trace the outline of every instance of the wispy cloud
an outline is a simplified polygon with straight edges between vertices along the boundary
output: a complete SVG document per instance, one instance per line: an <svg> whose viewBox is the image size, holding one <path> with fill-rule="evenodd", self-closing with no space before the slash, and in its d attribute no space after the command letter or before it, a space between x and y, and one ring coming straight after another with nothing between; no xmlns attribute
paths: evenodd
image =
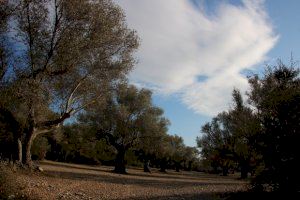
<svg viewBox="0 0 300 200"><path fill-rule="evenodd" d="M265 59L268 51L275 45L278 38L274 31L264 7L263 1L256 1L244 0L241 5L234 5L226 3L221 3L213 14L207 15L203 7L197 7L187 0L115 0L125 11L129 26L137 30L141 40L141 46L137 55L139 62L131 75L131 80L146 86L155 88L162 93L167 94L179 93L183 103L198 113L206 115L213 115L227 108L231 99L231 91L235 87L245 90L247 86L247 79L240 73L246 69L250 69Z"/></svg>

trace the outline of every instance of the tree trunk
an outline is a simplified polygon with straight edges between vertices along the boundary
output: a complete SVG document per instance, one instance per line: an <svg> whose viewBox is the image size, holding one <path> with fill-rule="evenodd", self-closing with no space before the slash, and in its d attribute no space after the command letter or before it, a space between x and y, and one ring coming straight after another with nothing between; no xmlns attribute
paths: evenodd
<svg viewBox="0 0 300 200"><path fill-rule="evenodd" d="M116 150L118 150L118 152L116 156L115 163L115 167L114 172L122 174L127 174L126 169L125 164L126 166L125 159L125 152L126 152L124 148L120 148Z"/></svg>
<svg viewBox="0 0 300 200"><path fill-rule="evenodd" d="M248 178L248 168L246 164L244 162L241 166L241 179L245 179Z"/></svg>
<svg viewBox="0 0 300 200"><path fill-rule="evenodd" d="M150 161L146 159L144 161L144 172L148 172L151 173L151 171L149 165Z"/></svg>
<svg viewBox="0 0 300 200"><path fill-rule="evenodd" d="M23 147L23 164L28 167L31 168L33 167L33 163L31 157L31 149L33 142L37 135L36 134L34 130L33 130L29 132L28 133L25 140L25 145Z"/></svg>
<svg viewBox="0 0 300 200"><path fill-rule="evenodd" d="M180 171L180 163L175 163L175 167L177 173L178 172Z"/></svg>
<svg viewBox="0 0 300 200"><path fill-rule="evenodd" d="M17 139L18 151L17 150L18 154L17 161L19 164L22 164L22 156L23 158L22 151L22 144L21 139Z"/></svg>
<svg viewBox="0 0 300 200"><path fill-rule="evenodd" d="M223 176L227 176L228 174L228 167L227 166L223 166L222 171Z"/></svg>
<svg viewBox="0 0 300 200"><path fill-rule="evenodd" d="M213 170L214 175L215 174L218 174L219 172L218 167L216 166L212 166Z"/></svg>
<svg viewBox="0 0 300 200"><path fill-rule="evenodd" d="M166 172L166 160L164 159L162 159L160 163L160 172Z"/></svg>
<svg viewBox="0 0 300 200"><path fill-rule="evenodd" d="M192 169L192 165L193 161L189 161L188 164L188 169L186 170L191 171Z"/></svg>

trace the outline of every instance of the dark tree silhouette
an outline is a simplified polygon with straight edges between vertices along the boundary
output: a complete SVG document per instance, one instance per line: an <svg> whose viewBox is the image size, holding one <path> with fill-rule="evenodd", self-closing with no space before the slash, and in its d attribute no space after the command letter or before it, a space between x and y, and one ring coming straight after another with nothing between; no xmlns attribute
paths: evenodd
<svg viewBox="0 0 300 200"><path fill-rule="evenodd" d="M285 65L279 61L276 67L267 69L263 77L255 76L250 79L249 80L251 87L249 94L251 102L257 109L262 127L262 132L257 135L257 148L262 156L262 163L263 169L254 180L254 185L261 186L264 184L268 184L273 190L288 191L300 191L300 186L299 182L300 174L299 170L300 166L300 152L298 143L300 139L300 85L299 70Z"/></svg>

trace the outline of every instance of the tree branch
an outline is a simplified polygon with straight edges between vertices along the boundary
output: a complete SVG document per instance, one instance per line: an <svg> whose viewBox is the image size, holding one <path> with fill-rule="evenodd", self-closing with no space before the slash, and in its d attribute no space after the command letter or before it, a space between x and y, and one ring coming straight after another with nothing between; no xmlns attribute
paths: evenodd
<svg viewBox="0 0 300 200"><path fill-rule="evenodd" d="M97 131L97 135L99 139L103 139L102 138L106 140L107 143L113 146L117 149L120 148L120 143L119 145L116 141L116 139L110 132L112 131L110 130L99 129L101 130Z"/></svg>
<svg viewBox="0 0 300 200"><path fill-rule="evenodd" d="M28 28L27 32L29 39L29 50L30 60L31 72L33 76L34 77L35 77L34 72L33 55L33 40L31 26L31 22L30 18L29 11L30 2L28 2L26 6L26 10L27 18Z"/></svg>
<svg viewBox="0 0 300 200"><path fill-rule="evenodd" d="M58 9L57 0L55 0L54 5L55 3L55 14L54 27L52 33L52 35L50 43L50 48L48 53L47 56L44 66L41 68L45 70L47 69L47 66L51 59L55 50L55 48L57 45L58 44L54 42L56 37L56 36L60 21L62 17L62 15L58 16Z"/></svg>
<svg viewBox="0 0 300 200"><path fill-rule="evenodd" d="M43 122L37 124L36 127L36 128L40 129L41 128L49 129L48 130L60 124L65 120L71 117L71 115L72 109L70 112L66 112L58 118L56 119Z"/></svg>
<svg viewBox="0 0 300 200"><path fill-rule="evenodd" d="M88 106L97 102L96 101L95 99L91 101L75 109L73 109L72 114L73 115L82 110Z"/></svg>
<svg viewBox="0 0 300 200"><path fill-rule="evenodd" d="M83 82L88 76L88 73L87 75L80 79L78 83L76 85L72 90L70 93L70 94L66 103L65 111L68 112L69 108L70 110L70 105L72 104L74 93L75 95L76 90L80 87Z"/></svg>
<svg viewBox="0 0 300 200"><path fill-rule="evenodd" d="M0 61L1 65L0 72L0 82L2 81L7 71L7 65L5 57L5 54L1 47L0 48Z"/></svg>

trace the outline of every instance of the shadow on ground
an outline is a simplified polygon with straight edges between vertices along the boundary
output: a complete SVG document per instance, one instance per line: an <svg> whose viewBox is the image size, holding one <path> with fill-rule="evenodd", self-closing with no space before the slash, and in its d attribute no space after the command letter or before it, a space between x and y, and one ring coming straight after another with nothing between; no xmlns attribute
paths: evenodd
<svg viewBox="0 0 300 200"><path fill-rule="evenodd" d="M222 199L221 194L217 193L202 193L200 194L186 194L178 195L162 196L144 197L132 197L125 199L121 199L124 200L209 200L216 199L214 200Z"/></svg>
<svg viewBox="0 0 300 200"><path fill-rule="evenodd" d="M89 166L73 164L64 163L54 162L56 163L52 162L41 162L41 164L46 165L48 165L56 167L60 167L77 169L82 170L89 170L103 172L109 172L112 170L108 168L106 169L95 168L97 167L95 166Z"/></svg>
<svg viewBox="0 0 300 200"><path fill-rule="evenodd" d="M172 179L176 179L181 180L179 179L186 180L199 180L199 178L196 174L187 172L186 171L184 175L179 172L168 171L167 173L161 172L157 169L153 169L151 173L145 173L141 174L135 173L129 173L125 175L130 176L135 176L144 177L157 178ZM64 167L82 170L89 170L97 172L112 172L113 168L111 167L104 167L107 169L103 169L103 166L100 168L96 166L77 165L65 163L51 162L41 162L41 164L46 165L48 165L56 167ZM201 180L208 180L212 178L212 176L218 176L216 175L212 175L201 173ZM226 180L226 177L222 177L225 178Z"/></svg>
<svg viewBox="0 0 300 200"><path fill-rule="evenodd" d="M276 199L285 200L298 200L300 199L300 195L298 191L298 193L288 193L270 192L241 192L237 193L233 193L224 195L222 195L225 200L256 200L260 199L271 200L278 200Z"/></svg>
<svg viewBox="0 0 300 200"><path fill-rule="evenodd" d="M153 179L144 179L140 178L138 179L133 177L133 176L122 175L110 176L112 175L101 174L101 175L85 173L73 172L64 172L50 171L46 171L46 174L52 176L59 177L64 179L77 180L82 180L102 182L117 184L132 185L137 185L145 187L154 187L161 188L163 184L166 188L173 189L188 187L193 186L224 185L239 185L239 183L219 182L207 182L202 180L200 181L193 181L173 180L169 180L159 179L161 180Z"/></svg>

